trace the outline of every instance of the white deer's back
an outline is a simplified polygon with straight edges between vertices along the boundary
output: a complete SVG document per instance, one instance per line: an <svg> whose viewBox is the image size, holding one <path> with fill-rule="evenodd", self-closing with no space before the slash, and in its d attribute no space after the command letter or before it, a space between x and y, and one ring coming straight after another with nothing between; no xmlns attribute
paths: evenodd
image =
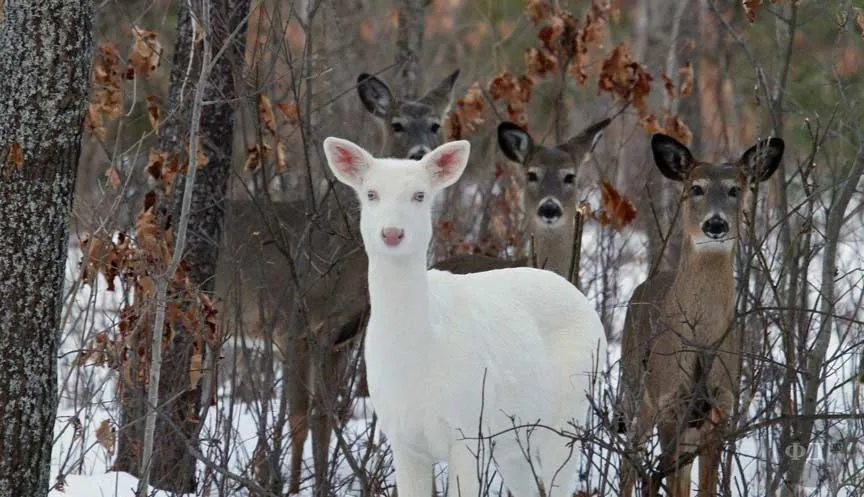
<svg viewBox="0 0 864 497"><path fill-rule="evenodd" d="M476 436L482 408L485 434L512 428L511 414L527 423L539 421L552 425L562 424L571 417L582 419L589 372L578 369L588 364L600 341L600 351L605 349L602 324L585 297L567 281L551 272L527 268L517 268L464 275L432 270L428 272L430 327L425 330L414 329L406 322L406 333L396 337L377 332L374 310L367 334L366 351L371 393L376 409L381 412L382 428L392 437L398 437L405 443L437 447L438 456L443 458L448 444L461 437L457 429L462 428L466 437Z"/></svg>

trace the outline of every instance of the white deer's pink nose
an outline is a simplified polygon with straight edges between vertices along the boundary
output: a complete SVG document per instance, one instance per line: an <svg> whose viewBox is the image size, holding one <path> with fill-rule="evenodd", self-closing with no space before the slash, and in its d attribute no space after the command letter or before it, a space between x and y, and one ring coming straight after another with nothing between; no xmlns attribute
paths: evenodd
<svg viewBox="0 0 864 497"><path fill-rule="evenodd" d="M404 230L396 228L389 227L382 230L382 237L384 241L385 245L392 247L398 246L401 242L404 237Z"/></svg>

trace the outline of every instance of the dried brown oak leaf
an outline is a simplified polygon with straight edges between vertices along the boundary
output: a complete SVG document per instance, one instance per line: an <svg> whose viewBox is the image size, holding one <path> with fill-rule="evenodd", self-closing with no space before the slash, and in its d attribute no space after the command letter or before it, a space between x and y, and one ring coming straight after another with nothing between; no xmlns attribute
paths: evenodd
<svg viewBox="0 0 864 497"><path fill-rule="evenodd" d="M158 39L157 33L137 27L132 27L132 32L134 37L134 41L126 73L126 79L132 79L136 76L141 77L147 77L155 71L159 66L163 48Z"/></svg>
<svg viewBox="0 0 864 497"><path fill-rule="evenodd" d="M276 105L286 120L293 125L296 125L299 121L299 113L298 108L296 103L278 103Z"/></svg>
<svg viewBox="0 0 864 497"><path fill-rule="evenodd" d="M160 109L158 105L157 97L153 95L148 95L145 99L147 103L147 111L150 123L154 131L158 134L158 129L160 121Z"/></svg>
<svg viewBox="0 0 864 497"><path fill-rule="evenodd" d="M100 423L95 432L96 438L98 442L109 454L113 454L115 442L115 432L109 420L105 419Z"/></svg>
<svg viewBox="0 0 864 497"><path fill-rule="evenodd" d="M600 214L597 218L600 223L604 225L609 225L619 231L624 227L632 223L636 216L637 211L631 200L622 194L610 183L604 180L601 185L601 200L602 206Z"/></svg>
<svg viewBox="0 0 864 497"><path fill-rule="evenodd" d="M270 100L266 95L260 94L258 98L258 110L260 119L266 130L275 135L276 131L275 118Z"/></svg>
<svg viewBox="0 0 864 497"><path fill-rule="evenodd" d="M665 124L665 133L686 145L690 145L693 137L692 132L687 125L679 116L675 115L676 116L667 116Z"/></svg>
<svg viewBox="0 0 864 497"><path fill-rule="evenodd" d="M626 102L631 102L638 112L640 117L647 115L648 111L645 99L651 90L651 82L653 78L647 71L642 64L632 60L624 45L617 46L610 55L603 62L598 83L600 91L606 91Z"/></svg>
<svg viewBox="0 0 864 497"><path fill-rule="evenodd" d="M693 66L689 62L679 69L679 96L683 97L687 97L692 94L694 77Z"/></svg>
<svg viewBox="0 0 864 497"><path fill-rule="evenodd" d="M751 23L755 22L756 14L759 7L763 0L742 0L742 5L744 9L747 20Z"/></svg>
<svg viewBox="0 0 864 497"><path fill-rule="evenodd" d="M543 77L548 73L553 72L557 67L558 63L557 59L554 55L533 47L526 50L525 55L525 62L528 69L528 73L533 76Z"/></svg>

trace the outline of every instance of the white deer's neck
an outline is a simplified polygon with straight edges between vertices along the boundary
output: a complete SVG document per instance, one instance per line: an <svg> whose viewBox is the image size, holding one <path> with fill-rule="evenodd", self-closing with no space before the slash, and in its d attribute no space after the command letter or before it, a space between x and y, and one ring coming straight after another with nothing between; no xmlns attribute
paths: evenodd
<svg viewBox="0 0 864 497"><path fill-rule="evenodd" d="M408 255L393 256L370 253L369 258L369 267L368 276L371 310L376 325L381 325L389 329L401 329L406 336L414 331L425 331L418 328L424 325L428 326L429 302L429 288L425 253Z"/></svg>

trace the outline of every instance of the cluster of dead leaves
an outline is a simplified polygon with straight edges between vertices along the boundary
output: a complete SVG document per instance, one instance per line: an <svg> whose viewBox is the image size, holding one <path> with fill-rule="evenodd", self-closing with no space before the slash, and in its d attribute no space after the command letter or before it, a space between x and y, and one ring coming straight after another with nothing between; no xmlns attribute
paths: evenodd
<svg viewBox="0 0 864 497"><path fill-rule="evenodd" d="M263 159L270 157L280 171L287 169L287 152L285 143L279 132L279 125L270 100L266 95L260 94L258 98L258 115L267 137L275 141L275 147L262 140L262 141L248 148L245 163L245 170L253 171L261 167ZM293 103L277 103L276 106L283 118L282 122L292 126L298 126L300 118L299 111L297 104ZM270 156L275 149L275 156Z"/></svg>
<svg viewBox="0 0 864 497"><path fill-rule="evenodd" d="M97 48L91 75L91 100L85 116L85 128L100 139L105 139L106 135L105 122L118 118L123 112L123 79L132 79L136 76L143 78L149 77L159 66L163 49L156 33L135 26L131 29L134 40L128 59L127 65L123 68L119 50L112 41L102 42Z"/></svg>
<svg viewBox="0 0 864 497"><path fill-rule="evenodd" d="M454 140L465 139L482 126L485 122L484 111L485 113L485 99L479 83L475 82L467 91L465 95L457 100L453 110L448 114L447 119L444 124L445 134L448 140Z"/></svg>
<svg viewBox="0 0 864 497"><path fill-rule="evenodd" d="M502 101L506 103L507 107L507 112L509 120L527 129L528 120L525 108L531 99L534 82L531 76L525 75L517 77L512 74L508 71L504 71L493 78L489 85L489 92L493 101Z"/></svg>
<svg viewBox="0 0 864 497"><path fill-rule="evenodd" d="M524 55L529 75L541 78L559 69L559 64L567 64L566 71L582 86L587 79L587 67L589 63L589 52L591 48L602 48L605 41L605 31L611 17L616 19L619 13L609 0L592 0L581 24L572 13L540 0L529 0L526 5L527 16L540 28L538 36L542 46L529 48Z"/></svg>

